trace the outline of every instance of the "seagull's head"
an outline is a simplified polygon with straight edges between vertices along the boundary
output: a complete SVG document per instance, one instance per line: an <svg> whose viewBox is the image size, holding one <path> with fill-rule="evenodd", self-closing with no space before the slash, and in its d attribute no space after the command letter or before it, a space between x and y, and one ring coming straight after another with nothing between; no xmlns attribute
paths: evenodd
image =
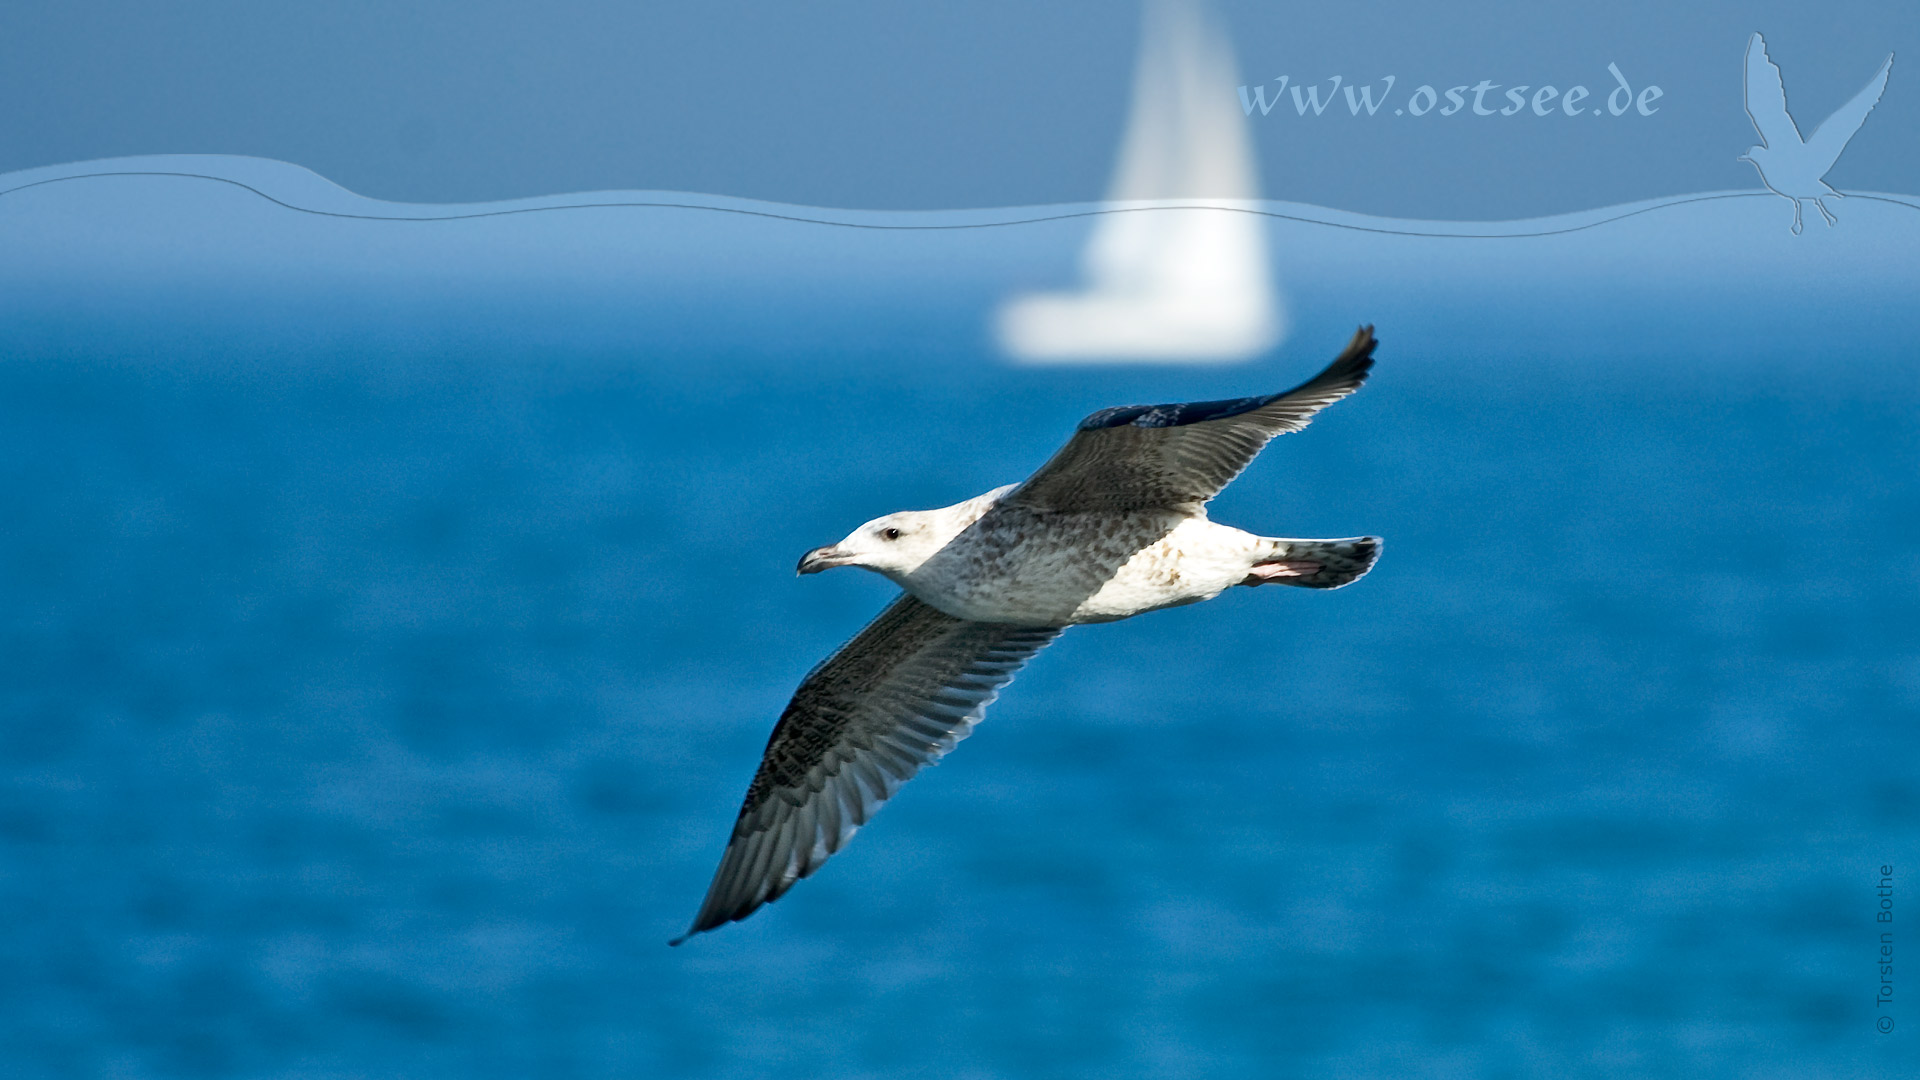
<svg viewBox="0 0 1920 1080"><path fill-rule="evenodd" d="M937 511L900 511L865 523L838 543L807 552L798 563L797 574L805 575L840 566L857 566L872 570L898 581L910 575L949 542L959 530L948 527L947 514Z"/></svg>
<svg viewBox="0 0 1920 1080"><path fill-rule="evenodd" d="M986 514L1000 498L1018 486L1011 483L955 505L931 510L897 512L866 522L838 543L807 552L798 563L797 574L805 575L840 566L859 566L879 573L905 587L908 579L939 552Z"/></svg>

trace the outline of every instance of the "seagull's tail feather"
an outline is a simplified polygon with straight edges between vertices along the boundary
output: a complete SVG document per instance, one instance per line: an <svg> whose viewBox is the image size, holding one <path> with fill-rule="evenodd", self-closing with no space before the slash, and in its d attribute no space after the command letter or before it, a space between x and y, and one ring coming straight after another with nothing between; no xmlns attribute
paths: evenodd
<svg viewBox="0 0 1920 1080"><path fill-rule="evenodd" d="M1267 541L1273 546L1271 552L1254 563L1242 584L1252 586L1269 583L1319 589L1335 589L1353 583L1369 572L1379 557L1382 541L1377 536L1322 540L1302 539L1274 539Z"/></svg>

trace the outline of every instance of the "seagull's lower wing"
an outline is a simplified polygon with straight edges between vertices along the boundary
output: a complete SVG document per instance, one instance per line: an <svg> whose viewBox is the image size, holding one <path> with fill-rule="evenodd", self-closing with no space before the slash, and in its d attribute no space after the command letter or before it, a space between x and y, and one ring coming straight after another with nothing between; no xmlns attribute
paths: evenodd
<svg viewBox="0 0 1920 1080"><path fill-rule="evenodd" d="M805 678L774 729L706 898L686 935L672 943L746 916L819 868L905 782L964 738L1020 667L1061 632L1059 627L1031 628L957 620L905 594Z"/></svg>
<svg viewBox="0 0 1920 1080"><path fill-rule="evenodd" d="M1076 512L1120 512L1149 509L1196 510L1239 474L1275 435L1303 430L1318 411L1358 390L1370 372L1376 342L1370 325L1359 329L1343 352L1320 375L1293 389L1268 396L1219 401L1110 408L1088 416L1065 446L1002 502L1043 511Z"/></svg>

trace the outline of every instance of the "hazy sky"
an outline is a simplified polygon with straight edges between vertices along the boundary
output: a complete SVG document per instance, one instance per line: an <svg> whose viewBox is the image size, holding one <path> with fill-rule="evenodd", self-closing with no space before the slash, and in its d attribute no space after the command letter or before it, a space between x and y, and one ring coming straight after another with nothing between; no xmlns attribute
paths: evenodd
<svg viewBox="0 0 1920 1080"><path fill-rule="evenodd" d="M171 3L8 0L0 14L0 170L142 153L236 153L291 160L367 196L410 201L463 201L608 188L678 189L836 206L882 208L1016 205L1097 198L1104 190L1126 110L1139 16L1135 3L977 1L945 6L871 0L723 0L675 5L574 0L538 5L481 0L273 5L233 0L177 0ZM1920 7L1904 3L1588 3L1572 14L1540 4L1218 2L1246 81L1373 83L1395 76L1394 94L1376 116L1353 116L1342 96L1321 115L1298 116L1290 96L1253 124L1268 195L1344 209L1416 217L1502 218L1558 212L1682 192L1757 186L1753 169L1735 159L1756 139L1741 107L1741 60L1749 32L1765 32L1803 132L1865 84L1889 51L1899 52L1885 98L1828 179L1840 188L1920 192ZM1502 108L1509 87L1587 86L1589 110L1615 88L1610 62L1640 91L1659 85L1654 115L1474 115L1390 116L1416 87L1494 84L1483 104Z"/></svg>

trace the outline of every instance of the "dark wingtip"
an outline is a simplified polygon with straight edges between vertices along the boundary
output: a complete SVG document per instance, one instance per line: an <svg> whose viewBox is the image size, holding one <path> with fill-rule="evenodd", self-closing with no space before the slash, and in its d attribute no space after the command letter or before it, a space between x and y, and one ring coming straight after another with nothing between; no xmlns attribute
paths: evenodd
<svg viewBox="0 0 1920 1080"><path fill-rule="evenodd" d="M1374 353L1379 344L1372 323L1359 326L1347 345L1325 369L1308 381L1275 397L1282 398L1316 387L1345 382L1350 382L1356 389L1366 381L1375 363Z"/></svg>
<svg viewBox="0 0 1920 1080"><path fill-rule="evenodd" d="M1357 367L1362 376L1371 369L1374 360L1373 355L1379 343L1374 333L1374 324L1364 324L1359 327L1346 347L1329 368L1336 368L1345 364Z"/></svg>
<svg viewBox="0 0 1920 1080"><path fill-rule="evenodd" d="M1349 349L1364 345L1369 356L1379 341L1374 332L1375 328L1374 324L1363 324L1358 327L1354 336L1349 345Z"/></svg>

